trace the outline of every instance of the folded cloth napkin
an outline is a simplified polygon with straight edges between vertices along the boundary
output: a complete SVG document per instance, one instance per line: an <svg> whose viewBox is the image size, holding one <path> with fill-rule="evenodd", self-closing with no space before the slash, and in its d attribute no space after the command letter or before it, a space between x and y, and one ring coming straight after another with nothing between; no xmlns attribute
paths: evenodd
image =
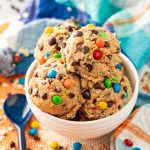
<svg viewBox="0 0 150 150"><path fill-rule="evenodd" d="M150 148L150 110L150 104L146 104L141 107L136 109L124 123L115 131L111 140L111 150L149 150Z"/></svg>

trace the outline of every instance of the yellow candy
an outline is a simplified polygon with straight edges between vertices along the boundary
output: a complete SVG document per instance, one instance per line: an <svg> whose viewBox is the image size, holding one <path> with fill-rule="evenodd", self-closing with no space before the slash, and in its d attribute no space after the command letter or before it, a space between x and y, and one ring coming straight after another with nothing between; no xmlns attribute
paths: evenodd
<svg viewBox="0 0 150 150"><path fill-rule="evenodd" d="M35 129L39 128L39 122L37 121L33 121L31 124L32 129L33 128L37 128Z"/></svg>
<svg viewBox="0 0 150 150"><path fill-rule="evenodd" d="M90 28L94 28L95 26L92 24L87 24L86 27Z"/></svg>
<svg viewBox="0 0 150 150"><path fill-rule="evenodd" d="M45 34L48 34L53 32L53 27L49 26L45 28L44 31Z"/></svg>
<svg viewBox="0 0 150 150"><path fill-rule="evenodd" d="M105 110L103 109L107 109L107 107L108 107L106 102L102 101L100 102L98 103L100 104L98 104L100 108L100 109Z"/></svg>
<svg viewBox="0 0 150 150"><path fill-rule="evenodd" d="M56 141L52 141L49 146L49 147L53 149L57 149L58 147L58 142Z"/></svg>

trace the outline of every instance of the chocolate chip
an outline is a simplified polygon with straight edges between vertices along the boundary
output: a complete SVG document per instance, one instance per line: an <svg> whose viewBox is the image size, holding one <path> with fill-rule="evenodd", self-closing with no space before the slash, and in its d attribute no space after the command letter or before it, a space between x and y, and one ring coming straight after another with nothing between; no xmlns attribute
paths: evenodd
<svg viewBox="0 0 150 150"><path fill-rule="evenodd" d="M79 30L81 27L80 26L76 26L75 29L75 30Z"/></svg>
<svg viewBox="0 0 150 150"><path fill-rule="evenodd" d="M112 57L112 55L109 55L107 56L110 61L111 61Z"/></svg>
<svg viewBox="0 0 150 150"><path fill-rule="evenodd" d="M96 99L93 99L93 104L94 104L98 101Z"/></svg>
<svg viewBox="0 0 150 150"><path fill-rule="evenodd" d="M86 64L87 67L89 72L91 72L93 68L94 67L90 64Z"/></svg>
<svg viewBox="0 0 150 150"><path fill-rule="evenodd" d="M73 93L69 93L69 98L71 99L75 97L75 94Z"/></svg>
<svg viewBox="0 0 150 150"><path fill-rule="evenodd" d="M95 89L101 89L101 85L98 83L97 82L94 86Z"/></svg>
<svg viewBox="0 0 150 150"><path fill-rule="evenodd" d="M51 46L56 44L56 40L53 36L50 40L49 38L48 44L49 42L49 46L50 44Z"/></svg>
<svg viewBox="0 0 150 150"><path fill-rule="evenodd" d="M41 52L43 49L43 45L40 45L39 43L38 47Z"/></svg>
<svg viewBox="0 0 150 150"><path fill-rule="evenodd" d="M29 95L33 94L32 93L32 88L29 88L28 91Z"/></svg>
<svg viewBox="0 0 150 150"><path fill-rule="evenodd" d="M58 77L59 80L62 80L63 78L63 74L59 74Z"/></svg>
<svg viewBox="0 0 150 150"><path fill-rule="evenodd" d="M11 147L9 148L15 148L16 146L15 142L11 141L9 146Z"/></svg>
<svg viewBox="0 0 150 150"><path fill-rule="evenodd" d="M82 49L82 45L84 44L80 43L78 45L77 43L76 49L77 51L81 51Z"/></svg>
<svg viewBox="0 0 150 150"><path fill-rule="evenodd" d="M61 92L61 88L57 87L56 88L55 86L54 91L58 93Z"/></svg>
<svg viewBox="0 0 150 150"><path fill-rule="evenodd" d="M91 97L91 94L89 89L87 89L83 91L82 94L83 98L88 99L92 98Z"/></svg>
<svg viewBox="0 0 150 150"><path fill-rule="evenodd" d="M33 137L35 139L33 140L40 141L40 137L36 135Z"/></svg>
<svg viewBox="0 0 150 150"><path fill-rule="evenodd" d="M64 147L62 146L60 146L56 149L60 150L64 150Z"/></svg>
<svg viewBox="0 0 150 150"><path fill-rule="evenodd" d="M83 36L83 33L80 31L78 31L73 34L74 39L75 37L79 37Z"/></svg>
<svg viewBox="0 0 150 150"><path fill-rule="evenodd" d="M124 78L122 76L121 82L125 81L124 80Z"/></svg>
<svg viewBox="0 0 150 150"><path fill-rule="evenodd" d="M70 64L73 66L80 66L80 62L77 62L75 61Z"/></svg>
<svg viewBox="0 0 150 150"><path fill-rule="evenodd" d="M64 42L61 43L62 48L65 48L66 47L66 43Z"/></svg>
<svg viewBox="0 0 150 150"><path fill-rule="evenodd" d="M115 53L119 53L120 52L120 48L118 46L116 50L118 51Z"/></svg>
<svg viewBox="0 0 150 150"><path fill-rule="evenodd" d="M60 51L61 49L58 45L57 43L55 47L57 51Z"/></svg>
<svg viewBox="0 0 150 150"><path fill-rule="evenodd" d="M85 54L89 52L89 47L85 46L82 48L83 53Z"/></svg>
<svg viewBox="0 0 150 150"><path fill-rule="evenodd" d="M44 100L48 99L47 98L47 93L43 93L39 95L41 96L40 97Z"/></svg>
<svg viewBox="0 0 150 150"><path fill-rule="evenodd" d="M109 42L105 41L104 43L104 47L107 47L105 48L109 47L110 47L110 46Z"/></svg>
<svg viewBox="0 0 150 150"><path fill-rule="evenodd" d="M123 89L126 93L127 91L127 87L125 86L124 85Z"/></svg>
<svg viewBox="0 0 150 150"><path fill-rule="evenodd" d="M66 29L70 32L74 31L73 30L73 26L67 26Z"/></svg>
<svg viewBox="0 0 150 150"><path fill-rule="evenodd" d="M45 67L50 67L50 64L45 64Z"/></svg>
<svg viewBox="0 0 150 150"><path fill-rule="evenodd" d="M92 30L92 33L97 35L99 32L96 30Z"/></svg>
<svg viewBox="0 0 150 150"><path fill-rule="evenodd" d="M38 91L38 90L34 92L36 93L33 93L33 96L38 96Z"/></svg>
<svg viewBox="0 0 150 150"><path fill-rule="evenodd" d="M114 101L108 101L107 104L108 107L112 107L114 103L112 102Z"/></svg>
<svg viewBox="0 0 150 150"><path fill-rule="evenodd" d="M42 81L41 83L42 85L46 85L46 81Z"/></svg>
<svg viewBox="0 0 150 150"><path fill-rule="evenodd" d="M121 105L119 105L118 107L119 111L121 109Z"/></svg>
<svg viewBox="0 0 150 150"><path fill-rule="evenodd" d="M31 148L27 148L27 150L31 150Z"/></svg>
<svg viewBox="0 0 150 150"><path fill-rule="evenodd" d="M124 99L125 97L125 95L123 93L121 96L121 99Z"/></svg>

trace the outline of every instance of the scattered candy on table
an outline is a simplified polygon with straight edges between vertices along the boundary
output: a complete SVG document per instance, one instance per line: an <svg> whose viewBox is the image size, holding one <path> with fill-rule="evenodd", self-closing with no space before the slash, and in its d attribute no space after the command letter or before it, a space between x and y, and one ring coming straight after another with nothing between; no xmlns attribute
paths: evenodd
<svg viewBox="0 0 150 150"><path fill-rule="evenodd" d="M55 70L50 70L47 75L48 78L55 78L56 74L57 76L57 71Z"/></svg>
<svg viewBox="0 0 150 150"><path fill-rule="evenodd" d="M29 134L32 136L36 135L38 133L37 129L33 128L32 127L29 131Z"/></svg>
<svg viewBox="0 0 150 150"><path fill-rule="evenodd" d="M61 58L61 54L59 53L55 53L54 56L54 58Z"/></svg>
<svg viewBox="0 0 150 150"><path fill-rule="evenodd" d="M113 89L115 93L119 93L120 92L120 88L121 88L119 83L114 83L113 85Z"/></svg>
<svg viewBox="0 0 150 150"><path fill-rule="evenodd" d="M39 122L37 121L32 121L31 124L31 128L33 128L38 129L39 127Z"/></svg>
<svg viewBox="0 0 150 150"><path fill-rule="evenodd" d="M94 50L93 55L94 59L96 60L100 60L103 56L103 52L100 50Z"/></svg>
<svg viewBox="0 0 150 150"><path fill-rule="evenodd" d="M73 143L73 150L81 150L82 146L81 143L77 142L75 143Z"/></svg>
<svg viewBox="0 0 150 150"><path fill-rule="evenodd" d="M109 78L105 78L104 81L104 85L106 88L110 88L111 86L111 82Z"/></svg>
<svg viewBox="0 0 150 150"><path fill-rule="evenodd" d="M59 145L57 141L51 141L50 145L48 146L53 149L57 149Z"/></svg>
<svg viewBox="0 0 150 150"><path fill-rule="evenodd" d="M53 27L49 26L45 28L44 31L45 34L48 34L53 32Z"/></svg>
<svg viewBox="0 0 150 150"><path fill-rule="evenodd" d="M54 95L52 98L52 102L56 105L58 105L62 103L63 102L61 96L57 95Z"/></svg>
<svg viewBox="0 0 150 150"><path fill-rule="evenodd" d="M129 139L124 139L124 143L125 145L130 147L133 146L133 142Z"/></svg>
<svg viewBox="0 0 150 150"><path fill-rule="evenodd" d="M102 109L103 110L108 108L107 103L104 101L100 101L98 105L99 105L100 109Z"/></svg>

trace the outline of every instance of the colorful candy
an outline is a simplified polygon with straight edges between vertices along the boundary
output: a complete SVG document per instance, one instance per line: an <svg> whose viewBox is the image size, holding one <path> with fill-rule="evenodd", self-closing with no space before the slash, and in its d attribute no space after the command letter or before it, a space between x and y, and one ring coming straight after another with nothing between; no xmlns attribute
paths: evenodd
<svg viewBox="0 0 150 150"><path fill-rule="evenodd" d="M29 130L29 134L32 136L36 135L38 132L36 128L32 128Z"/></svg>
<svg viewBox="0 0 150 150"><path fill-rule="evenodd" d="M128 93L127 91L124 98L127 98L128 97Z"/></svg>
<svg viewBox="0 0 150 150"><path fill-rule="evenodd" d="M63 102L61 96L57 95L54 95L52 98L52 102L56 105L58 105L62 103Z"/></svg>
<svg viewBox="0 0 150 150"><path fill-rule="evenodd" d="M121 64L117 64L115 67L120 70L122 70L122 65Z"/></svg>
<svg viewBox="0 0 150 150"><path fill-rule="evenodd" d="M103 32L102 32L98 35L103 38L107 37L107 34Z"/></svg>
<svg viewBox="0 0 150 150"><path fill-rule="evenodd" d="M94 59L96 60L100 60L103 56L103 52L100 50L94 50L93 55Z"/></svg>
<svg viewBox="0 0 150 150"><path fill-rule="evenodd" d="M51 70L47 73L47 77L50 78L55 78L55 77L57 74L56 70Z"/></svg>
<svg viewBox="0 0 150 150"><path fill-rule="evenodd" d="M48 51L45 52L45 56L47 59L50 55L50 52Z"/></svg>
<svg viewBox="0 0 150 150"><path fill-rule="evenodd" d="M131 149L133 150L142 150L140 148L136 147L134 148Z"/></svg>
<svg viewBox="0 0 150 150"><path fill-rule="evenodd" d="M48 146L53 149L57 149L59 145L57 141L51 141L50 145Z"/></svg>
<svg viewBox="0 0 150 150"><path fill-rule="evenodd" d="M82 146L81 143L77 142L75 143L73 143L73 150L81 150Z"/></svg>
<svg viewBox="0 0 150 150"><path fill-rule="evenodd" d="M44 31L45 34L53 33L53 27L49 26L45 28Z"/></svg>
<svg viewBox="0 0 150 150"><path fill-rule="evenodd" d="M114 83L113 85L113 89L115 93L119 93L121 88L120 84L118 83Z"/></svg>
<svg viewBox="0 0 150 150"><path fill-rule="evenodd" d="M124 139L124 143L125 145L130 147L133 146L133 142L129 139Z"/></svg>
<svg viewBox="0 0 150 150"><path fill-rule="evenodd" d="M114 77L110 80L115 81L117 82L118 81L116 77Z"/></svg>
<svg viewBox="0 0 150 150"><path fill-rule="evenodd" d="M73 81L70 79L66 79L63 84L65 88L73 88L74 86Z"/></svg>
<svg viewBox="0 0 150 150"><path fill-rule="evenodd" d="M59 53L55 53L54 56L54 58L61 58L61 54Z"/></svg>
<svg viewBox="0 0 150 150"><path fill-rule="evenodd" d="M96 44L99 48L103 48L104 47L104 43L101 38L99 38L96 40Z"/></svg>
<svg viewBox="0 0 150 150"><path fill-rule="evenodd" d="M39 122L37 121L32 121L31 126L31 127L36 129L39 128Z"/></svg>
<svg viewBox="0 0 150 150"><path fill-rule="evenodd" d="M92 24L87 24L86 27L89 28L94 28L96 27Z"/></svg>
<svg viewBox="0 0 150 150"><path fill-rule="evenodd" d="M106 88L110 88L111 86L111 82L109 78L105 78L104 81L104 85Z"/></svg>
<svg viewBox="0 0 150 150"><path fill-rule="evenodd" d="M18 63L22 61L22 59L20 55L18 54L17 54L13 57L13 61L16 63Z"/></svg>
<svg viewBox="0 0 150 150"><path fill-rule="evenodd" d="M98 105L100 108L101 109L103 110L108 108L107 103L104 101L100 101Z"/></svg>
<svg viewBox="0 0 150 150"><path fill-rule="evenodd" d="M43 56L39 57L36 58L40 65L44 64L46 61Z"/></svg>

